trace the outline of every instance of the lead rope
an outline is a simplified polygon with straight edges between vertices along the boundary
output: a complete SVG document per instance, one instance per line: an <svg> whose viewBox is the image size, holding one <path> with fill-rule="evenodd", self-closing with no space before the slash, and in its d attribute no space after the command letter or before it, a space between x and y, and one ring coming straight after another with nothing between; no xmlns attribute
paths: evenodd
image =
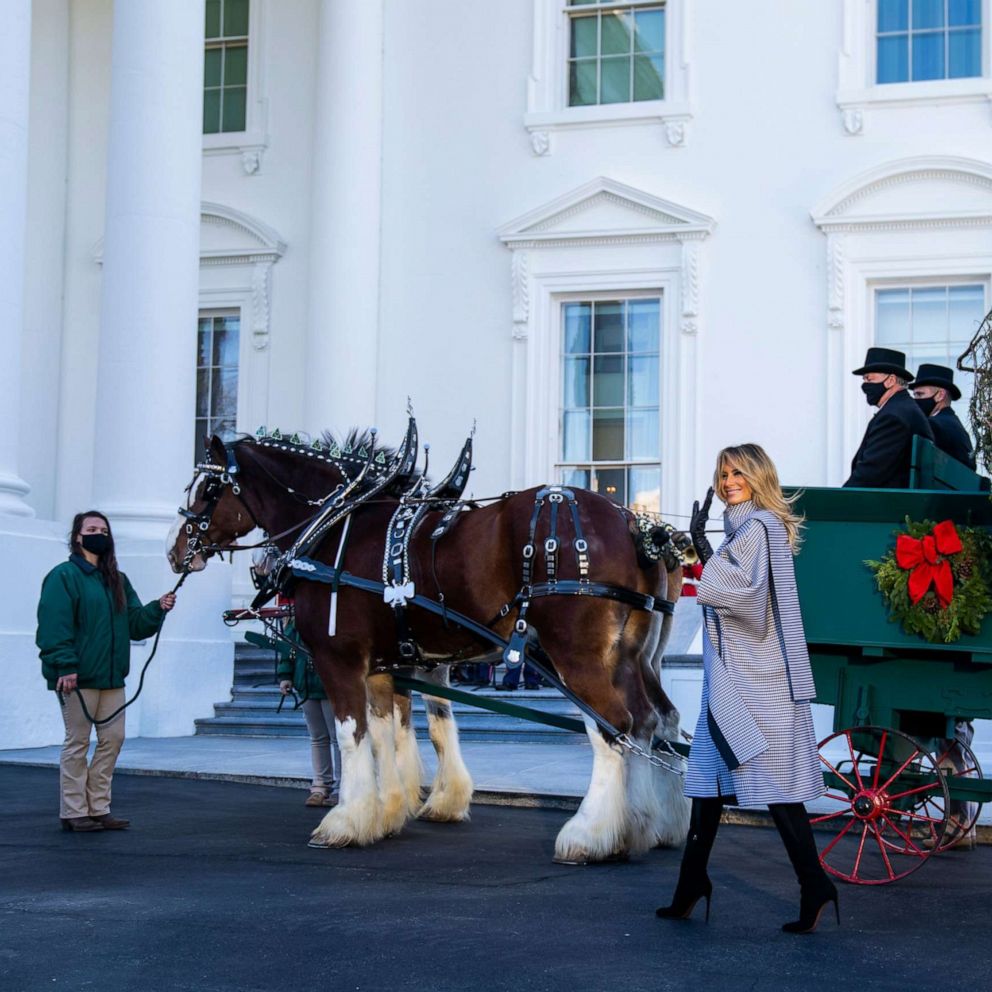
<svg viewBox="0 0 992 992"><path fill-rule="evenodd" d="M146 672L157 651L160 637L167 614L164 613L155 636L152 649L141 670L138 689L132 699L123 704L109 716L97 721L90 713L86 705L84 698L78 685L72 692L78 697L84 715L92 725L99 726L110 722L133 703L140 695L142 690ZM170 592L176 594L190 573L187 569ZM58 690L57 695L61 706L64 708L66 704L64 694Z"/></svg>

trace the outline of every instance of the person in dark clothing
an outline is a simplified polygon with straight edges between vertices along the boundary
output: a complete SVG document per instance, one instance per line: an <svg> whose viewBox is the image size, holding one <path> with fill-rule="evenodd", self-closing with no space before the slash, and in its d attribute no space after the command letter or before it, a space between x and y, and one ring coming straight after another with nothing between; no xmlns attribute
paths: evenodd
<svg viewBox="0 0 992 992"><path fill-rule="evenodd" d="M870 421L861 444L852 461L851 474L843 486L871 488L904 488L908 487L913 437L919 435L933 441L934 435L928 420L906 389L913 376L905 367L905 355L897 350L874 347L868 349L865 364L852 373L863 377L862 389L869 405L878 407L878 412Z"/></svg>
<svg viewBox="0 0 992 992"><path fill-rule="evenodd" d="M928 419L937 447L974 471L976 464L972 443L968 433L951 407L951 402L961 398L960 389L953 383L953 372L950 368L934 364L922 364L913 383L912 392L917 404Z"/></svg>

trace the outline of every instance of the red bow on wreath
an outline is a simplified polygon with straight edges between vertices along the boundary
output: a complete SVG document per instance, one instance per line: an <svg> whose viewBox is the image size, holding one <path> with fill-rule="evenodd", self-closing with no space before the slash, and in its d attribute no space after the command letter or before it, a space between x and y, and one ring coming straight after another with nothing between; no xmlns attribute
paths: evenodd
<svg viewBox="0 0 992 992"><path fill-rule="evenodd" d="M921 600L932 584L935 588L938 599L942 608L947 608L953 597L953 577L950 563L945 556L956 554L962 550L962 544L953 522L948 520L935 525L932 534L919 539L906 535L898 535L896 549L896 561L901 568L911 571L908 582L908 591L911 602L915 604Z"/></svg>

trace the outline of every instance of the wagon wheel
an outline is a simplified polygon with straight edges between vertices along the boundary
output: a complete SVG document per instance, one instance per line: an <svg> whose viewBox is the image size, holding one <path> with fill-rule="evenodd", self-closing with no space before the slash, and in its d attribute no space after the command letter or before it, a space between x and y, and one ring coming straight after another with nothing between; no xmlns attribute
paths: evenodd
<svg viewBox="0 0 992 992"><path fill-rule="evenodd" d="M949 799L947 784L933 756L908 735L887 728L859 727L837 732L820 743L820 758L828 789L811 818L813 828L836 835L821 847L820 860L826 871L842 879L856 884L884 884L904 877L919 868L943 839ZM827 756L834 746L842 751L840 758Z"/></svg>
<svg viewBox="0 0 992 992"><path fill-rule="evenodd" d="M953 738L940 741L933 753L936 764L948 780L959 778L978 780L984 779L981 767L972 748L965 742ZM937 846L937 852L949 850L964 841L970 834L978 819L981 809L981 803L958 801L951 799L947 807L947 821L944 832ZM937 802L936 795L930 802Z"/></svg>

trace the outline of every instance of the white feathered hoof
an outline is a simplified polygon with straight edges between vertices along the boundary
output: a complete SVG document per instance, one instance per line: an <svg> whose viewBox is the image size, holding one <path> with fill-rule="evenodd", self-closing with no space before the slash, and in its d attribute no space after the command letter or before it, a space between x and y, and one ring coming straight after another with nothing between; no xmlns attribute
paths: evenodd
<svg viewBox="0 0 992 992"><path fill-rule="evenodd" d="M474 786L471 779L452 776L443 787L433 789L418 814L419 819L435 822L462 822L470 820L470 806Z"/></svg>
<svg viewBox="0 0 992 992"><path fill-rule="evenodd" d="M556 864L575 865L622 861L628 858L625 837L626 831L623 816L604 822L594 823L581 810L564 825L556 838L554 860Z"/></svg>
<svg viewBox="0 0 992 992"><path fill-rule="evenodd" d="M653 769L653 774L657 784L660 812L654 826L654 847L680 847L688 834L691 806L691 802L685 795L683 789L683 779L679 776L663 769ZM671 764L685 766L685 761L676 762L672 759Z"/></svg>
<svg viewBox="0 0 992 992"><path fill-rule="evenodd" d="M381 805L376 797L368 797L351 803L339 805L328 812L311 836L308 846L318 848L337 848L351 846L367 846L383 838L387 832L382 813Z"/></svg>

